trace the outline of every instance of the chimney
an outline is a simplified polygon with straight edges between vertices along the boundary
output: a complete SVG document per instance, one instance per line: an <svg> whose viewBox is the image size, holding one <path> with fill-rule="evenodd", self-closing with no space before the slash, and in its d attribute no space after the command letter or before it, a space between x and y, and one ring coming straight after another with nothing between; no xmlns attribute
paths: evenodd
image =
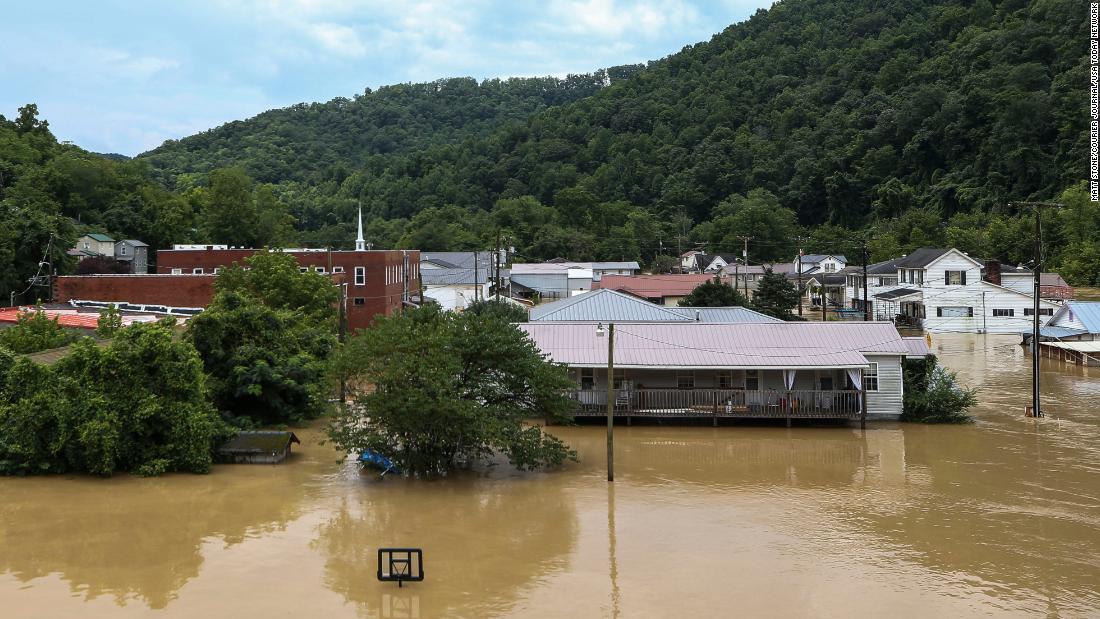
<svg viewBox="0 0 1100 619"><path fill-rule="evenodd" d="M985 263L985 273L984 280L992 284L1001 285L1002 280L1001 275L1001 263L997 260L987 260Z"/></svg>

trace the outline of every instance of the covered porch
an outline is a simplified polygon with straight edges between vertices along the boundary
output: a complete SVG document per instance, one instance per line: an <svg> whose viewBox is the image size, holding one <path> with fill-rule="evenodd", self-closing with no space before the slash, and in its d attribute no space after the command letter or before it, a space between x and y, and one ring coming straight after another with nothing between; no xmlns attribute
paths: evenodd
<svg viewBox="0 0 1100 619"><path fill-rule="evenodd" d="M673 369L616 369L613 410L616 417L630 418L660 417L713 419L726 418L769 419L820 419L856 420L863 418L864 404L862 389L864 378L862 368L766 369L717 369L689 368ZM598 368L575 368L573 372L579 387L568 394L576 403L575 415L580 418L605 416L607 412L607 370Z"/></svg>

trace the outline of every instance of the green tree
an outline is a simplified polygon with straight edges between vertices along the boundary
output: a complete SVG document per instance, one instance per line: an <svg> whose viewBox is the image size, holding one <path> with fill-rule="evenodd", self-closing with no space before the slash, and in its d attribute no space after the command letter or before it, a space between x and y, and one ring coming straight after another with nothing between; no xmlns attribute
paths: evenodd
<svg viewBox="0 0 1100 619"><path fill-rule="evenodd" d="M709 280L698 286L688 295L679 301L679 307L716 307L749 306L747 299L743 295L730 285L721 282L717 275L713 280Z"/></svg>
<svg viewBox="0 0 1100 619"><path fill-rule="evenodd" d="M171 471L203 473L210 469L213 447L229 435L208 400L201 364L192 346L173 337L172 322L131 325L119 331L108 347L102 349L87 338L75 344L69 354L51 367L20 359L9 369L0 388L0 474L28 474L82 472L106 476L122 470L150 476Z"/></svg>
<svg viewBox="0 0 1100 619"><path fill-rule="evenodd" d="M560 440L545 433L538 425L526 425L524 419L537 418L563 421L569 418L570 402L562 392L573 384L562 367L547 362L531 341L517 329L503 324L500 320L471 312L456 314L428 306L396 316L378 320L372 328L351 340L334 361L337 373L359 387L353 391L354 404L341 409L335 416L328 435L339 448L354 453L372 449L391 456L402 470L414 474L442 474L462 463L489 459L496 453L504 454L515 466L525 469L555 465L574 455Z"/></svg>
<svg viewBox="0 0 1100 619"><path fill-rule="evenodd" d="M200 232L208 242L228 244L234 246L255 247L259 239L259 220L252 195L253 183L243 169L234 167L215 170L209 174L209 186L199 191L198 199L201 209Z"/></svg>
<svg viewBox="0 0 1100 619"><path fill-rule="evenodd" d="M771 316L785 320L793 320L797 319L792 313L792 309L797 305L799 294L795 286L784 276L766 268L753 298L753 304L758 311Z"/></svg>
<svg viewBox="0 0 1100 619"><path fill-rule="evenodd" d="M974 420L966 411L977 403L976 391L959 385L956 374L947 370L940 365L933 354L923 359L906 360L904 367L904 396L902 420L923 423L967 423Z"/></svg>
<svg viewBox="0 0 1100 619"><path fill-rule="evenodd" d="M512 323L527 322L529 318L527 309L517 303L501 299L490 298L469 304L464 311L488 318L499 320L505 323Z"/></svg>
<svg viewBox="0 0 1100 619"><path fill-rule="evenodd" d="M110 304L108 307L101 311L97 323L96 334L102 338L109 338L114 336L122 327L122 314L114 304Z"/></svg>
<svg viewBox="0 0 1100 619"><path fill-rule="evenodd" d="M257 253L245 259L245 265L234 264L224 269L214 283L217 293L235 293L274 309L300 312L319 325L330 325L335 328L340 291L327 276L311 271L301 272L295 257L278 251L266 251Z"/></svg>
<svg viewBox="0 0 1100 619"><path fill-rule="evenodd" d="M231 291L217 292L209 308L189 321L187 336L201 358L214 404L228 421L240 425L298 422L322 415L326 405L326 360L336 344L330 325L321 324L299 311L272 308L255 298Z"/></svg>
<svg viewBox="0 0 1100 619"><path fill-rule="evenodd" d="M80 337L59 325L58 317L49 318L40 306L33 311L25 311L18 314L16 324L6 329L0 329L0 345L15 353L26 354L61 347L71 343Z"/></svg>

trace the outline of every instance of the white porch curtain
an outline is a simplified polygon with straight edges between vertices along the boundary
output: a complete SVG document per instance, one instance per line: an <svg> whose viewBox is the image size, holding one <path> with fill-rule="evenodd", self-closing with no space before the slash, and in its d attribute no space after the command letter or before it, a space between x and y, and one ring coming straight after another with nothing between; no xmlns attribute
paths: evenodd
<svg viewBox="0 0 1100 619"><path fill-rule="evenodd" d="M858 392L862 392L864 387L862 377L862 370L858 368L850 368L846 370L848 376ZM862 411L863 399L861 395L858 402L859 410Z"/></svg>
<svg viewBox="0 0 1100 619"><path fill-rule="evenodd" d="M783 371L784 384L787 390L792 390L795 380L795 374L796 370L788 369Z"/></svg>

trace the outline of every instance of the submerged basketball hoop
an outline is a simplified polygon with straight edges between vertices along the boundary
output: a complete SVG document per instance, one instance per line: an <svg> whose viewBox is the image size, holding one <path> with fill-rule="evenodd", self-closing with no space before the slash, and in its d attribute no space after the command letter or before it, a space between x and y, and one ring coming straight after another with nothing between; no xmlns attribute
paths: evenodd
<svg viewBox="0 0 1100 619"><path fill-rule="evenodd" d="M388 582L397 581L400 588L407 581L418 582L424 580L422 549L416 548L378 548L378 566L377 577L379 581Z"/></svg>

